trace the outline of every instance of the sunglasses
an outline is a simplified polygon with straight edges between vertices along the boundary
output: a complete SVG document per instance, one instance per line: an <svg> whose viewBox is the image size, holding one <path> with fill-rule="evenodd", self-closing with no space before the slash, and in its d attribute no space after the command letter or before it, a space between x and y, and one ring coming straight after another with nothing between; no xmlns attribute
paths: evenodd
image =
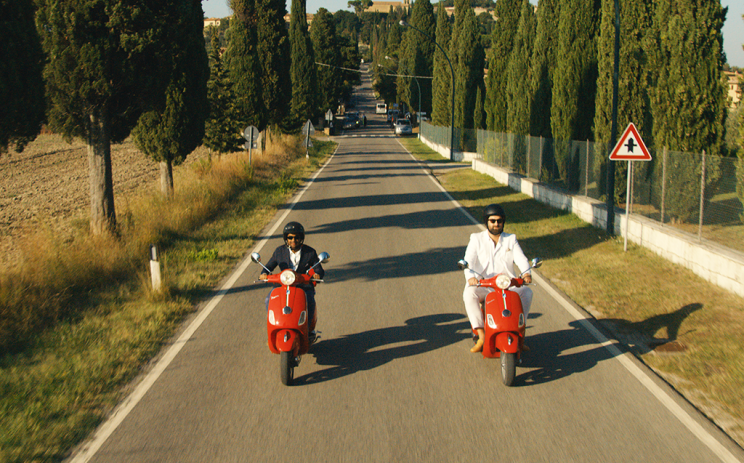
<svg viewBox="0 0 744 463"><path fill-rule="evenodd" d="M301 240L301 238L297 236L293 235L287 235L286 239L289 241L290 240Z"/></svg>
<svg viewBox="0 0 744 463"><path fill-rule="evenodd" d="M505 223L505 219L501 218L503 219L489 219L489 222L493 224L497 223L499 224L503 224Z"/></svg>

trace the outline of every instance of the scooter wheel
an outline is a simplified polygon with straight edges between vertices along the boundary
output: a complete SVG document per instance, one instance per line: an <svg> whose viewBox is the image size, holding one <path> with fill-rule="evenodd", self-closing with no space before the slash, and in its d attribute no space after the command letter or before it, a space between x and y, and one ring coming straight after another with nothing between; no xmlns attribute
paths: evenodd
<svg viewBox="0 0 744 463"><path fill-rule="evenodd" d="M291 353L285 351L280 353L280 375L282 384L287 386L292 385L293 381L294 365L294 360Z"/></svg>
<svg viewBox="0 0 744 463"><path fill-rule="evenodd" d="M501 374L503 383L507 386L511 386L514 380L516 371L516 353L504 353L502 352L500 357L501 361Z"/></svg>

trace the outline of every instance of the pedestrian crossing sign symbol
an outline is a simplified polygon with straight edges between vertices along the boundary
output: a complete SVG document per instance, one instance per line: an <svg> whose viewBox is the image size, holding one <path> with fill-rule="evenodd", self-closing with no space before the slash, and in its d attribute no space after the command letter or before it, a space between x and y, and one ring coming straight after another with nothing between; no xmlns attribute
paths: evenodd
<svg viewBox="0 0 744 463"><path fill-rule="evenodd" d="M625 160L630 161L649 161L652 159L649 152L641 138L634 124L631 121L610 154L609 159L615 161Z"/></svg>

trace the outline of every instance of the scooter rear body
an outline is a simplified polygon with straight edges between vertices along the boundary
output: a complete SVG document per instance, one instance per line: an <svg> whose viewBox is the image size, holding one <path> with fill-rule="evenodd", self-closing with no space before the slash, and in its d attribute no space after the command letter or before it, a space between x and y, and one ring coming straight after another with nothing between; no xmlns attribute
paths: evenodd
<svg viewBox="0 0 744 463"><path fill-rule="evenodd" d="M297 357L308 352L309 346L308 337L309 329L306 293L301 288L294 286L282 286L274 289L270 295L267 318L267 328L269 349L274 353L291 352L293 357Z"/></svg>
<svg viewBox="0 0 744 463"><path fill-rule="evenodd" d="M485 339L482 354L485 358L498 358L502 353L515 353L518 358L521 354L521 348L524 339L526 322L523 311L520 297L516 292L508 290L497 289L487 295L484 305L484 325Z"/></svg>

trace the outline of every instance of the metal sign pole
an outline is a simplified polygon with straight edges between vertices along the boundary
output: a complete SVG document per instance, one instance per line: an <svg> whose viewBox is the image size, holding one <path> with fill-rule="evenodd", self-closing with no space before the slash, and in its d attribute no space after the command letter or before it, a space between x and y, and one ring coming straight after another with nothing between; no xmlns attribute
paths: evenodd
<svg viewBox="0 0 744 463"><path fill-rule="evenodd" d="M630 209L630 199L631 195L630 191L631 187L632 169L632 161L628 161L628 165L626 195L625 222L624 245L624 252L627 252L627 246L629 229Z"/></svg>

